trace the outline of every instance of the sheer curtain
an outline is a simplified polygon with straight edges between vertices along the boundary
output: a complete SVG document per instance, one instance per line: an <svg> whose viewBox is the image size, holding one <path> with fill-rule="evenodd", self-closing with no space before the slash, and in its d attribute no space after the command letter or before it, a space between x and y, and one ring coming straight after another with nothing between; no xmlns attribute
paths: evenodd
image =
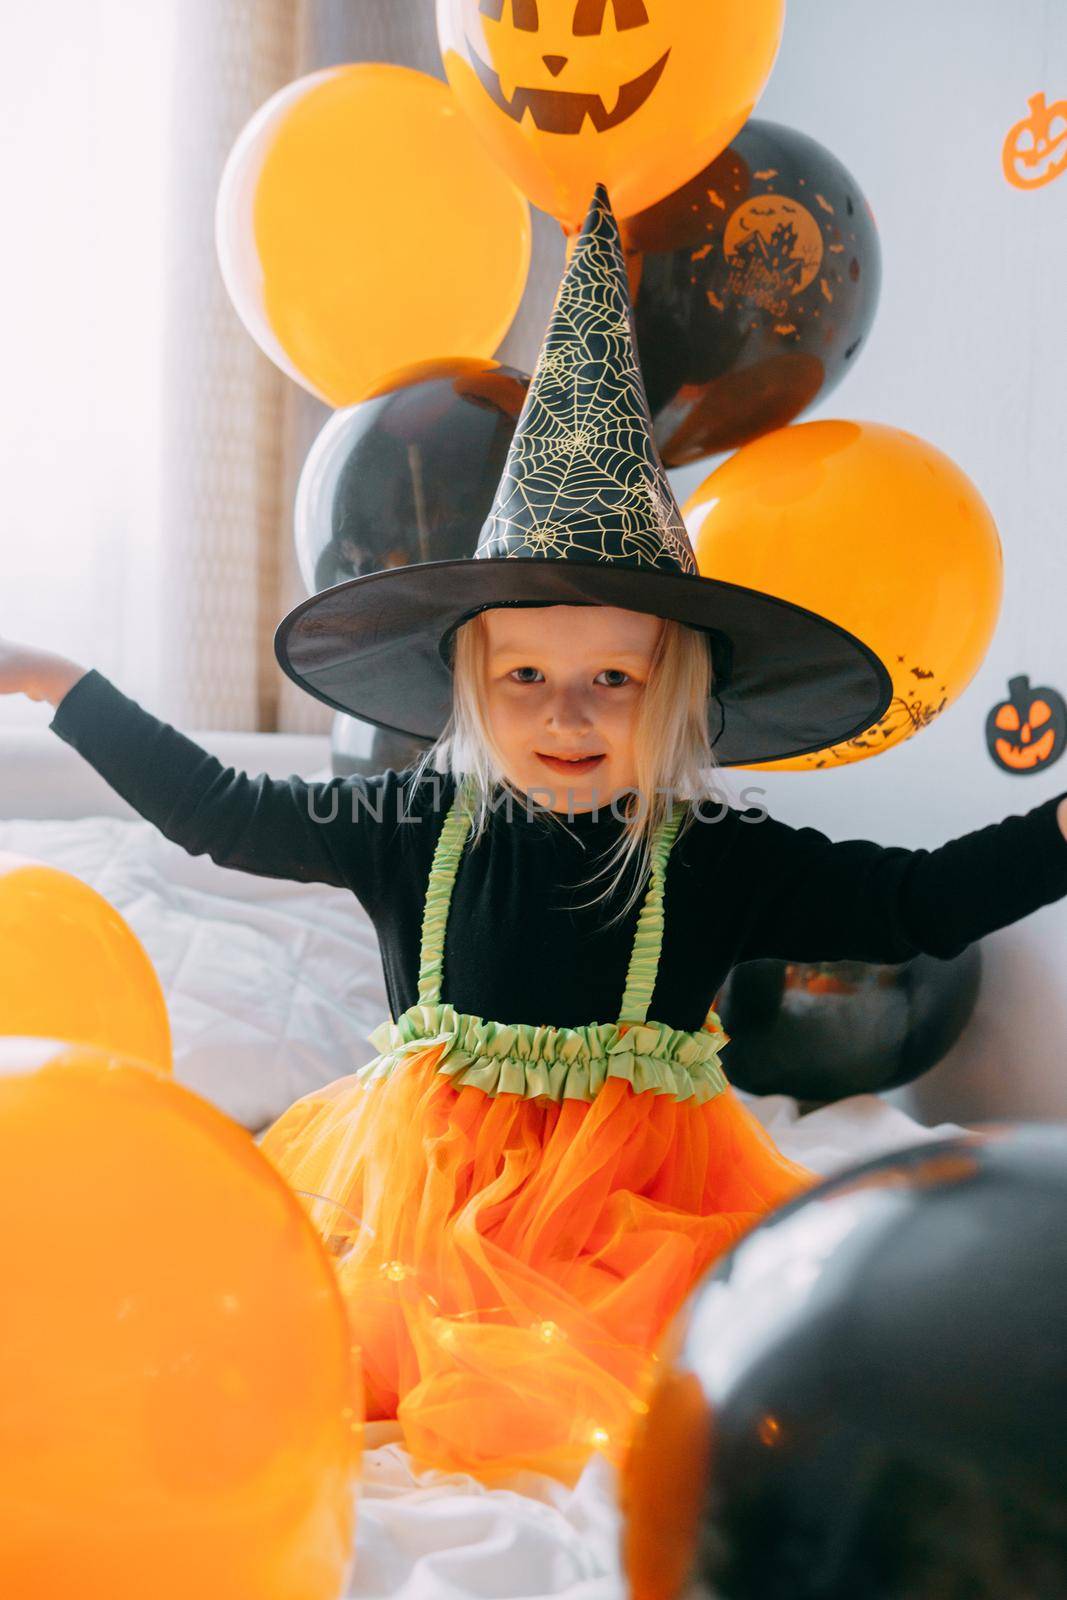
<svg viewBox="0 0 1067 1600"><path fill-rule="evenodd" d="M190 726L244 729L276 726L278 673L268 659L284 561L285 382L253 345L229 306L213 256L213 204L222 163L244 120L295 71L299 18L295 0L62 0L46 7L7 7L0 31L0 181L9 223L0 259L5 377L0 447L6 502L0 532L0 633L62 652L100 669L157 713ZM49 708L5 696L0 711L4 722L48 722Z"/></svg>
<svg viewBox="0 0 1067 1600"><path fill-rule="evenodd" d="M7 5L0 27L0 181L8 222L0 264L4 368L0 460L6 502L0 528L0 634L50 648L97 667L150 709L185 728L327 732L333 715L285 679L273 658L273 634L280 618L303 597L292 546L292 503L299 467L330 412L275 370L243 329L225 294L212 242L215 196L225 158L246 119L283 83L333 61L387 59L440 75L432 0L55 0L47 7ZM527 296L499 358L528 369L536 355L562 264L564 245L556 223L535 213L535 252ZM18 697L0 697L0 723L47 724L51 711Z"/></svg>

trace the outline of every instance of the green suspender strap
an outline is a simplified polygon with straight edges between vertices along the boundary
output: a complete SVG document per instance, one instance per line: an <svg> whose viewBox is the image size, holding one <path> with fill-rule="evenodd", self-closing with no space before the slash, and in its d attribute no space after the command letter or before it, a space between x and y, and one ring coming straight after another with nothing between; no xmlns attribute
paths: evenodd
<svg viewBox="0 0 1067 1600"><path fill-rule="evenodd" d="M679 805L661 826L653 843L650 882L639 918L626 979L620 1021L569 1028L497 1021L457 1012L441 999L445 936L453 886L473 821L464 795L458 792L436 844L424 908L417 1003L396 1020L382 1025L369 1036L381 1054L355 1075L367 1083L389 1075L414 1054L444 1044L435 1067L458 1087L473 1086L486 1093L591 1101L611 1077L626 1080L635 1093L649 1092L704 1102L728 1086L718 1058L727 1037L720 1031L688 1032L646 1020L658 972L664 924L664 893L667 861L684 813Z"/></svg>
<svg viewBox="0 0 1067 1600"><path fill-rule="evenodd" d="M620 1023L645 1023L656 983L661 955L664 926L664 899L667 860L682 820L682 808L676 804L670 817L661 824L652 844L650 884L639 916L630 958L622 1004Z"/></svg>
<svg viewBox="0 0 1067 1600"><path fill-rule="evenodd" d="M472 825L472 818L462 803L462 797L457 795L444 824L436 846L429 878L422 925L418 987L418 1002L420 1006L439 1007L441 999L445 934L453 889L460 860Z"/></svg>

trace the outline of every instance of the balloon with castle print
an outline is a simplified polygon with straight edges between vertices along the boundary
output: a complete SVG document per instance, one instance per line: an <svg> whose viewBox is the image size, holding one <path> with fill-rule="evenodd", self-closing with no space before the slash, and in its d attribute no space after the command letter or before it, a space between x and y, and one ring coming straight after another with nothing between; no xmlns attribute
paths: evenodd
<svg viewBox="0 0 1067 1600"><path fill-rule="evenodd" d="M733 450L823 404L864 352L879 300L881 277L880 239L871 209L855 178L831 151L799 130L753 118L717 159L675 193L623 225L641 362L661 455L671 468Z"/></svg>
<svg viewBox="0 0 1067 1600"><path fill-rule="evenodd" d="M334 709L418 738L438 737L451 715L451 645L457 629L480 611L498 606L609 605L676 620L706 633L715 673L707 714L715 755L722 766L786 758L847 740L880 719L893 691L888 670L869 643L814 609L698 570L681 512L658 454L636 351L633 316L618 226L603 185L598 186L566 272L491 511L468 558L416 563L363 575L310 596L281 621L274 644L280 665L300 687Z"/></svg>

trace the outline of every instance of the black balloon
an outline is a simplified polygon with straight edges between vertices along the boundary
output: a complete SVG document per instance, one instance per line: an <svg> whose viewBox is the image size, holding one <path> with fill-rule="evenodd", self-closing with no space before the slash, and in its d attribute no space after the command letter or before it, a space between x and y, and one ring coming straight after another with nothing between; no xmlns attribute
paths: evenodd
<svg viewBox="0 0 1067 1600"><path fill-rule="evenodd" d="M724 1600L964 1600L1050 1600L1067 1590L1067 1129L1024 1125L927 1143L865 1164L822 1184L756 1226L696 1290L673 1329L668 1382L693 1387L688 1419L654 1399L637 1446L658 1496L631 1502L627 1540L632 1571L655 1550L656 1520L672 1502L662 1475L675 1473L675 1494L692 1505L688 1527L671 1531L705 1592Z"/></svg>
<svg viewBox="0 0 1067 1600"><path fill-rule="evenodd" d="M660 452L669 468L727 451L791 422L831 392L854 361L873 322L882 278L880 248L872 212L854 178L828 150L804 134L771 122L753 119L710 166L671 196L624 222L640 358Z"/></svg>
<svg viewBox="0 0 1067 1600"><path fill-rule="evenodd" d="M784 1093L804 1102L832 1102L850 1095L888 1090L912 1081L937 1064L961 1035L973 1011L981 981L981 947L972 944L956 959L944 961L924 954L902 965L869 965L858 962L804 964L768 958L741 963L733 969L714 1003L730 1039L722 1063L732 1084L754 1094Z"/></svg>
<svg viewBox="0 0 1067 1600"><path fill-rule="evenodd" d="M298 561L309 594L386 567L469 557L490 509L530 380L525 374L489 361L457 358L428 363L394 375L383 392L333 415L316 440L303 467L296 502L295 532ZM412 765L427 745L404 735L339 713L332 728L332 768L335 776L371 775Z"/></svg>
<svg viewBox="0 0 1067 1600"><path fill-rule="evenodd" d="M309 595L385 567L469 558L491 506L529 383L527 375L489 361L458 359L408 369L392 379L388 390L333 415L313 445L302 472L296 500L296 547L301 570Z"/></svg>

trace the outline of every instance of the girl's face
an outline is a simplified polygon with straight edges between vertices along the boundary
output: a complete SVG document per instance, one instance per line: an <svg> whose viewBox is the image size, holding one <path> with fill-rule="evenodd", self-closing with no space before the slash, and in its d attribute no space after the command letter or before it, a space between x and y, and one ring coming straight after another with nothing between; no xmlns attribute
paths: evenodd
<svg viewBox="0 0 1067 1600"><path fill-rule="evenodd" d="M483 613L487 636L487 717L504 762L505 775L515 787L556 812L580 812L606 805L636 783L635 738L638 712L663 625L662 619L612 607L564 605L533 609L493 609Z"/></svg>

